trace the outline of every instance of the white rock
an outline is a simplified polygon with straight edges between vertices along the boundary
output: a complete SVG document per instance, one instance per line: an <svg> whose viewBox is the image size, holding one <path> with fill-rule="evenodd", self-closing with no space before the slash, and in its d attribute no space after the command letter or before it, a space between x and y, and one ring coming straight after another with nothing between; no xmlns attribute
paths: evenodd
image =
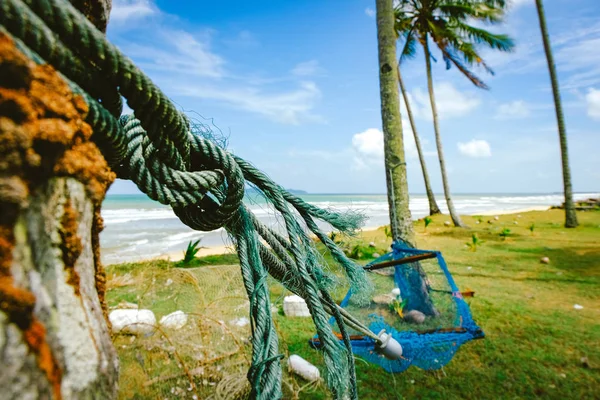
<svg viewBox="0 0 600 400"><path fill-rule="evenodd" d="M392 288L391 294L395 296L400 296L401 294L401 292L399 288L394 288L393 290Z"/></svg>
<svg viewBox="0 0 600 400"><path fill-rule="evenodd" d="M499 216L495 216L494 218L495 220L499 220Z"/></svg>
<svg viewBox="0 0 600 400"><path fill-rule="evenodd" d="M370 242L369 245L369 247L373 247L372 248L376 247L375 243L374 242Z"/></svg>
<svg viewBox="0 0 600 400"><path fill-rule="evenodd" d="M237 318L231 321L231 324L236 326L241 327L247 326L250 322L250 321L248 318L244 317L239 317L241 318Z"/></svg>
<svg viewBox="0 0 600 400"><path fill-rule="evenodd" d="M514 225L518 225L518 221L514 221L513 223Z"/></svg>
<svg viewBox="0 0 600 400"><path fill-rule="evenodd" d="M373 258L379 258L380 256L380 254L376 253L374 253L372 254Z"/></svg>
<svg viewBox="0 0 600 400"><path fill-rule="evenodd" d="M174 312L162 317L159 322L161 326L165 328L178 330L184 327L188 323L188 318L187 314L180 310Z"/></svg>
<svg viewBox="0 0 600 400"><path fill-rule="evenodd" d="M541 263L544 264L548 264L550 263L550 259L547 257L542 257L540 260Z"/></svg>
<svg viewBox="0 0 600 400"><path fill-rule="evenodd" d="M469 266L468 265L467 270L472 270L472 268L473 267Z"/></svg>
<svg viewBox="0 0 600 400"><path fill-rule="evenodd" d="M289 357L287 362L288 366L288 370L300 376L310 382L318 381L320 377L320 373L318 368L299 356L294 354Z"/></svg>
<svg viewBox="0 0 600 400"><path fill-rule="evenodd" d="M426 316L421 312L417 310L412 310L404 314L404 319L408 322L410 323L421 324L425 321Z"/></svg>
<svg viewBox="0 0 600 400"><path fill-rule="evenodd" d="M580 310L584 308L584 307L578 304L575 304L574 307L574 309Z"/></svg>
<svg viewBox="0 0 600 400"><path fill-rule="evenodd" d="M165 284L166 287L167 285L167 287L173 284L173 280L171 278L167 279L167 280Z"/></svg>
<svg viewBox="0 0 600 400"><path fill-rule="evenodd" d="M311 315L309 310L304 299L296 295L286 296L283 303L284 315L291 317L310 317Z"/></svg>
<svg viewBox="0 0 600 400"><path fill-rule="evenodd" d="M143 309L138 310L134 309L115 309L109 315L109 319L111 323L113 333L120 333L143 334L150 333L155 329L156 323L156 319L154 314L151 310Z"/></svg>
<svg viewBox="0 0 600 400"><path fill-rule="evenodd" d="M445 220L444 225L447 227L451 226L451 222L450 221L446 221Z"/></svg>

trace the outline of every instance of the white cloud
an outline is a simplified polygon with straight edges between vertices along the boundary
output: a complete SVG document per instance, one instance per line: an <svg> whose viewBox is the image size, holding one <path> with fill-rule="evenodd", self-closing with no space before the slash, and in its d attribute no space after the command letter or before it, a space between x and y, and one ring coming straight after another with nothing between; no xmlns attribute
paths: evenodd
<svg viewBox="0 0 600 400"><path fill-rule="evenodd" d="M303 62L296 65L292 70L292 74L300 77L311 76L317 74L321 69L317 60L312 60Z"/></svg>
<svg viewBox="0 0 600 400"><path fill-rule="evenodd" d="M383 165L384 154L383 153L384 146L383 139L383 132L375 128L370 128L365 131L355 134L352 138L352 147L354 151L353 169L358 170L364 170L369 169L374 166L379 166Z"/></svg>
<svg viewBox="0 0 600 400"><path fill-rule="evenodd" d="M513 9L518 8L524 5L533 5L535 0L508 0L510 1L510 5Z"/></svg>
<svg viewBox="0 0 600 400"><path fill-rule="evenodd" d="M597 67L600 63L600 54L597 50L600 46L600 23L596 28L596 32L591 32L588 37L582 38L578 41L571 41L567 46L562 46L556 54L557 65L559 70L571 73L562 87L568 89L578 89L600 84L600 71Z"/></svg>
<svg viewBox="0 0 600 400"><path fill-rule="evenodd" d="M589 117L596 120L600 120L600 90L595 89L590 87L586 96L587 109L587 113Z"/></svg>
<svg viewBox="0 0 600 400"><path fill-rule="evenodd" d="M130 22L134 20L141 20L151 15L160 13L152 1L148 0L114 0L112 3L112 7L110 15L110 24L116 23L121 24L125 22Z"/></svg>
<svg viewBox="0 0 600 400"><path fill-rule="evenodd" d="M474 139L466 143L459 142L457 145L460 153L468 157L478 158L491 157L491 147L489 143L484 140L480 140Z"/></svg>
<svg viewBox="0 0 600 400"><path fill-rule="evenodd" d="M600 53L596 51L600 44L600 23L591 16L588 20L568 18L555 20L553 30L557 33L550 35L557 69L565 78L561 80L561 89L581 89L600 84L600 71L597 67L600 62ZM483 57L490 66L499 73L504 75L513 74L547 74L547 63L537 22L526 27L513 26L511 36L519 38L518 44L512 53L499 52L492 49L486 49L482 52ZM527 2L520 0L521 5Z"/></svg>
<svg viewBox="0 0 600 400"><path fill-rule="evenodd" d="M299 88L294 90L275 93L270 93L253 87L233 88L219 88L212 86L196 86L184 85L174 88L174 92L180 95L215 100L243 110L260 114L278 122L289 124L297 124L304 120L320 121L322 117L314 116L311 112L316 102L321 96L321 92L314 82L301 82Z"/></svg>
<svg viewBox="0 0 600 400"><path fill-rule="evenodd" d="M472 92L462 92L457 89L449 82L442 82L434 85L435 98L439 116L443 118L459 117L467 115L472 111L479 106L481 102L478 96ZM414 99L411 103L414 112L418 117L423 118L432 119L431 114L431 108L429 94L420 88L414 90L410 99Z"/></svg>
<svg viewBox="0 0 600 400"><path fill-rule="evenodd" d="M153 34L151 43L146 44L132 43L127 43L121 46L125 54L134 59L138 65L147 71L156 71L167 72L175 77L182 74L214 78L221 78L224 74L225 59L211 51L209 37L199 37L182 30L173 30L162 28Z"/></svg>
<svg viewBox="0 0 600 400"><path fill-rule="evenodd" d="M355 134L352 139L352 145L353 147L359 155L369 158L377 158L381 159L383 156L383 149L384 145L383 138L383 132L375 128L370 128L363 132Z"/></svg>
<svg viewBox="0 0 600 400"><path fill-rule="evenodd" d="M531 109L528 103L527 103L522 100L516 100L511 102L502 104L497 108L496 118L503 119L515 119L528 117L531 113Z"/></svg>
<svg viewBox="0 0 600 400"><path fill-rule="evenodd" d="M384 158L384 143L383 134L381 130L375 128L371 128L356 134L352 138L352 147L355 155L354 159L356 168L360 169L364 169L370 166L382 165ZM408 121L403 119L402 123L403 127L404 148L406 158L414 159L418 158L418 154L412 130ZM425 157L438 155L435 151L428 151L424 150ZM428 140L421 140L422 148L428 144Z"/></svg>
<svg viewBox="0 0 600 400"><path fill-rule="evenodd" d="M173 18L156 9L157 18L135 26L143 40L131 41L129 35L120 35L116 32L118 46L170 96L184 96L214 101L224 106L261 115L273 121L288 124L298 124L304 121L313 121L322 122L323 118L315 114L313 110L321 96L321 92L315 83L301 78L317 72L319 68L318 62L314 60L297 65L289 75L279 78L253 79L253 71L233 72L228 66L236 63L228 63L225 58L213 50L211 45L212 37L219 33L209 29L196 29L193 34L173 26ZM139 0L135 2L120 2L120 18L124 18L138 9L143 14L148 7L152 8L152 3ZM242 31L237 39L252 43L253 37L249 31ZM216 43L230 45L230 41L224 40Z"/></svg>
<svg viewBox="0 0 600 400"><path fill-rule="evenodd" d="M373 18L375 17L375 10L369 7L368 6L365 10L365 14L370 17Z"/></svg>

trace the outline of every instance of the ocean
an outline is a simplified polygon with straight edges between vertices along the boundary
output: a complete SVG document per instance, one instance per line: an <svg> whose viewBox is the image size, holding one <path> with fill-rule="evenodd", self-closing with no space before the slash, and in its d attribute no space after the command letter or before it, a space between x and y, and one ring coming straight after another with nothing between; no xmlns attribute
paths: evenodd
<svg viewBox="0 0 600 400"><path fill-rule="evenodd" d="M184 250L189 241L201 239L201 246L212 247L232 244L223 228L212 232L197 232L182 224L169 207L151 200L144 195L138 195L108 195L103 204L102 213L106 229L100 234L102 261L106 264L151 258ZM453 200L458 213L474 215L498 211L522 210L529 208L562 204L563 198L562 194L469 194L453 196ZM365 227L374 227L389 224L387 199L385 194L307 194L299 196L306 201L319 207L343 212L351 209L363 213L366 217ZM282 224L260 196L253 195L246 199L246 203L259 219L270 226L282 229ZM428 203L425 195L411 195L410 206L412 217L416 219L426 216L428 212ZM585 199L591 197L598 197L599 193L580 193L575 195L575 199ZM443 212L447 213L442 195L437 195L436 199ZM323 224L322 229L328 230L327 226Z"/></svg>

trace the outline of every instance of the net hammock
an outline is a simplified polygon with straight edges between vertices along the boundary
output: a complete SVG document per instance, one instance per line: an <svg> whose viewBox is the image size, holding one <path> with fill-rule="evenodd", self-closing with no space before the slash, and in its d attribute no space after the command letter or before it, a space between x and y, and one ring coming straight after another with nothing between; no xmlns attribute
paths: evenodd
<svg viewBox="0 0 600 400"><path fill-rule="evenodd" d="M448 364L461 346L471 340L484 338L483 330L474 321L469 307L453 278L441 253L436 251L414 249L405 243L397 241L392 246L392 251L368 264L364 268L373 272L369 277L375 288L374 295L369 303L354 300L356 290L350 289L341 303L342 307L367 325L370 330L376 333L384 331L400 344L402 356L395 359L386 358L377 343L372 339L356 331L349 331L353 353L391 373L403 372L412 365L425 370L437 370ZM374 271L393 268L393 275L378 275ZM308 342L313 347L320 348L320 340L316 336ZM340 331L333 318L330 322L334 331ZM473 295L469 291L464 296Z"/></svg>

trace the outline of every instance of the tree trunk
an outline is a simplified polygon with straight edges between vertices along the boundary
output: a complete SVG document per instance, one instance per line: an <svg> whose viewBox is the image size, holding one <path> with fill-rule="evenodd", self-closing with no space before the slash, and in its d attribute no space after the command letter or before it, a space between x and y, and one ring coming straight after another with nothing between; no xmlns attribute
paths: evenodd
<svg viewBox="0 0 600 400"><path fill-rule="evenodd" d="M406 90L403 81L399 65L397 69L399 86L404 99L410 124L412 129L423 175L427 197L429 204L429 215L441 214L441 212L438 206L433 192L431 186L424 156L422 149L421 144L416 125Z"/></svg>
<svg viewBox="0 0 600 400"><path fill-rule="evenodd" d="M572 187L568 153L568 149L566 129L561 101L559 85L548 32L547 28L542 0L536 0L537 11L538 13L541 32L549 70L555 106L561 152L563 179L565 203L565 227L570 228L574 228L578 226L578 222L575 207L573 200Z"/></svg>
<svg viewBox="0 0 600 400"><path fill-rule="evenodd" d="M452 220L456 227L465 227L455 209L452 201L445 164L444 156L439 126L438 115L433 85L430 54L428 42L428 38L426 35L424 42L425 55L428 86L430 101L431 105L438 156L440 165L443 187L448 209Z"/></svg>
<svg viewBox="0 0 600 400"><path fill-rule="evenodd" d="M0 32L0 371L0 392L3 399L115 399L117 394L118 360L112 344L106 317L105 290L105 276L100 261L98 236L102 226L100 207L107 189L114 177L97 147L90 140L92 133L90 126L84 122L88 107L81 97L73 94L65 81L49 65L37 65L20 52L10 36Z"/></svg>
<svg viewBox="0 0 600 400"><path fill-rule="evenodd" d="M403 241L415 247L415 240L411 215L409 208L409 200L402 126L398 88L398 82L396 52L396 37L394 29L394 13L392 0L376 0L378 40L381 106L387 188L391 227L394 241ZM435 315L436 312L429 297L423 272L419 265L415 264L413 268L396 269L398 278L411 287L412 304L418 305L418 310L427 315Z"/></svg>
<svg viewBox="0 0 600 400"><path fill-rule="evenodd" d="M403 240L413 244L414 240L413 224L410 211L404 146L397 79L396 40L394 29L394 16L392 0L377 0L377 17L381 106L386 178L390 218L392 235L394 240Z"/></svg>

